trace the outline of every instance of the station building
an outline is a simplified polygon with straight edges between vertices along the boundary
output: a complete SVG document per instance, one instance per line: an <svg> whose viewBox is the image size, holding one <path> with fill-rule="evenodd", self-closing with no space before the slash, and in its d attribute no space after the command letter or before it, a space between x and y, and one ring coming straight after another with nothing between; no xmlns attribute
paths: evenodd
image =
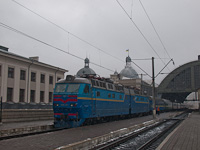
<svg viewBox="0 0 200 150"><path fill-rule="evenodd" d="M116 73L118 72L116 70L115 73L111 75L110 74L110 78L115 82L113 83L121 84L125 86L128 86L136 89L134 90L137 91L137 94L148 95L152 95L152 86L148 83L143 80L142 77L140 78L138 73L137 73L135 69L134 70L131 64L131 59L129 55L127 58L126 56L126 64L124 69L122 69L120 73Z"/></svg>
<svg viewBox="0 0 200 150"><path fill-rule="evenodd" d="M0 47L0 95L4 103L32 103L39 104L37 103L51 104L53 100L53 90L56 82L60 79L64 78L64 73L69 71L64 69L46 64L41 62L39 62L39 57L34 57L26 58L10 52L9 53L8 48L1 46Z"/></svg>

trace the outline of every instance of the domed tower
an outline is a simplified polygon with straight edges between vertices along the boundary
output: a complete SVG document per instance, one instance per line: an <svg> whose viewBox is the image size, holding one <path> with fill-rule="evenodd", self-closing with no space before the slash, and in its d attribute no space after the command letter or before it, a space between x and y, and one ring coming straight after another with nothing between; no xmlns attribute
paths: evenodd
<svg viewBox="0 0 200 150"><path fill-rule="evenodd" d="M125 77L128 78L135 79L139 78L138 73L132 68L131 63L131 59L128 55L128 57L126 57L126 65L124 69L120 72L120 75L123 77L121 78Z"/></svg>
<svg viewBox="0 0 200 150"><path fill-rule="evenodd" d="M80 69L77 73L76 76L79 77L87 77L85 76L91 75L96 76L96 73L90 68L89 67L89 59L87 58L84 60L85 64L84 68Z"/></svg>

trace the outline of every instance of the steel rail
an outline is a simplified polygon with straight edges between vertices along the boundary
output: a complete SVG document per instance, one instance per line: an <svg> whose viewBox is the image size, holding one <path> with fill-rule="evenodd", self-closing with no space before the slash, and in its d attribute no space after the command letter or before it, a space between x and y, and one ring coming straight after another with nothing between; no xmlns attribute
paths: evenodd
<svg viewBox="0 0 200 150"><path fill-rule="evenodd" d="M138 136L139 135L144 133L165 123L172 120L178 120L175 122L164 130L164 131L159 134L158 134L144 144L140 147L139 148L138 150L144 150L151 145L158 139L161 137L171 129L174 127L175 127L180 123L181 123L182 119L183 121L186 115L187 116L188 113L185 113L184 111L184 113L177 115L175 118L169 119L164 120L160 122L149 127L143 128L145 129L140 130L137 132L135 132L123 137L121 137L118 139L114 141L109 142L101 145L99 145L89 150L101 150L110 149L116 147L121 144ZM176 118L179 117L181 118Z"/></svg>
<svg viewBox="0 0 200 150"><path fill-rule="evenodd" d="M166 120L164 120L160 122L151 126L147 127L136 132L133 132L133 133L123 137L121 137L118 139L109 143L104 143L106 144L99 145L89 150L103 150L112 148L118 146L118 145L127 141L135 137L136 137L141 134L156 127L161 125L162 124L166 122Z"/></svg>

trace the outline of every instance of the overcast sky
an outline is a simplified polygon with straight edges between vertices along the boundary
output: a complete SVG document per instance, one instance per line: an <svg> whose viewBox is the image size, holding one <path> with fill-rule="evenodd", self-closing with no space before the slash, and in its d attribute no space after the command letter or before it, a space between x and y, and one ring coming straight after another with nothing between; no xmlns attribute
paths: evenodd
<svg viewBox="0 0 200 150"><path fill-rule="evenodd" d="M174 59L175 67L171 62L163 72L167 74L179 66L191 61L197 60L198 55L200 55L200 0L141 0L143 5L166 49L166 52L147 17L139 0L119 0L120 6L116 0L15 0L0 0L0 22L25 33L39 40L84 59L88 57L90 61L105 68L90 64L90 66L95 72L101 76L106 77L113 73L111 70L119 72L125 67L125 59L128 54L127 49L129 49L129 54L133 61L149 74L151 75L151 61L147 58L155 57L155 75L159 72L169 60L169 56ZM34 40L4 28L0 25L0 44L9 48L9 51L26 57L39 56L39 61L69 70L68 74L75 75L80 68L84 67L84 61ZM156 79L157 84L161 82L165 75L159 75ZM138 67L132 64L133 68L139 73L144 73ZM34 12L54 23L56 26L52 24L33 13ZM143 34L150 44L150 46L133 23L134 22ZM82 41L78 37L93 45L92 46ZM128 18L127 14L132 18L133 22ZM145 76L146 81L151 77ZM147 59L149 60L133 60L135 59ZM33 11L31 12L23 7L25 7ZM57 26L66 30L64 31ZM158 59L159 57L164 59Z"/></svg>

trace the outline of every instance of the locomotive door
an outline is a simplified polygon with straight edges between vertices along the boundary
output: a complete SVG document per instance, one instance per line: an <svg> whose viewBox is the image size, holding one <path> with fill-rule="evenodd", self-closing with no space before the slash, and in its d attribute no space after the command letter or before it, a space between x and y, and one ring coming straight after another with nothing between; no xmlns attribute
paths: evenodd
<svg viewBox="0 0 200 150"><path fill-rule="evenodd" d="M124 91L126 103L128 103L128 113L131 114L131 107L132 109L131 104L131 93L130 89L124 88Z"/></svg>
<svg viewBox="0 0 200 150"><path fill-rule="evenodd" d="M91 92L92 106L92 116L95 116L96 112L96 92L95 88L91 87Z"/></svg>
<svg viewBox="0 0 200 150"><path fill-rule="evenodd" d="M131 108L132 104L131 101L132 103L131 94L129 97L129 115L131 115L131 114L132 109L131 111L132 106Z"/></svg>

